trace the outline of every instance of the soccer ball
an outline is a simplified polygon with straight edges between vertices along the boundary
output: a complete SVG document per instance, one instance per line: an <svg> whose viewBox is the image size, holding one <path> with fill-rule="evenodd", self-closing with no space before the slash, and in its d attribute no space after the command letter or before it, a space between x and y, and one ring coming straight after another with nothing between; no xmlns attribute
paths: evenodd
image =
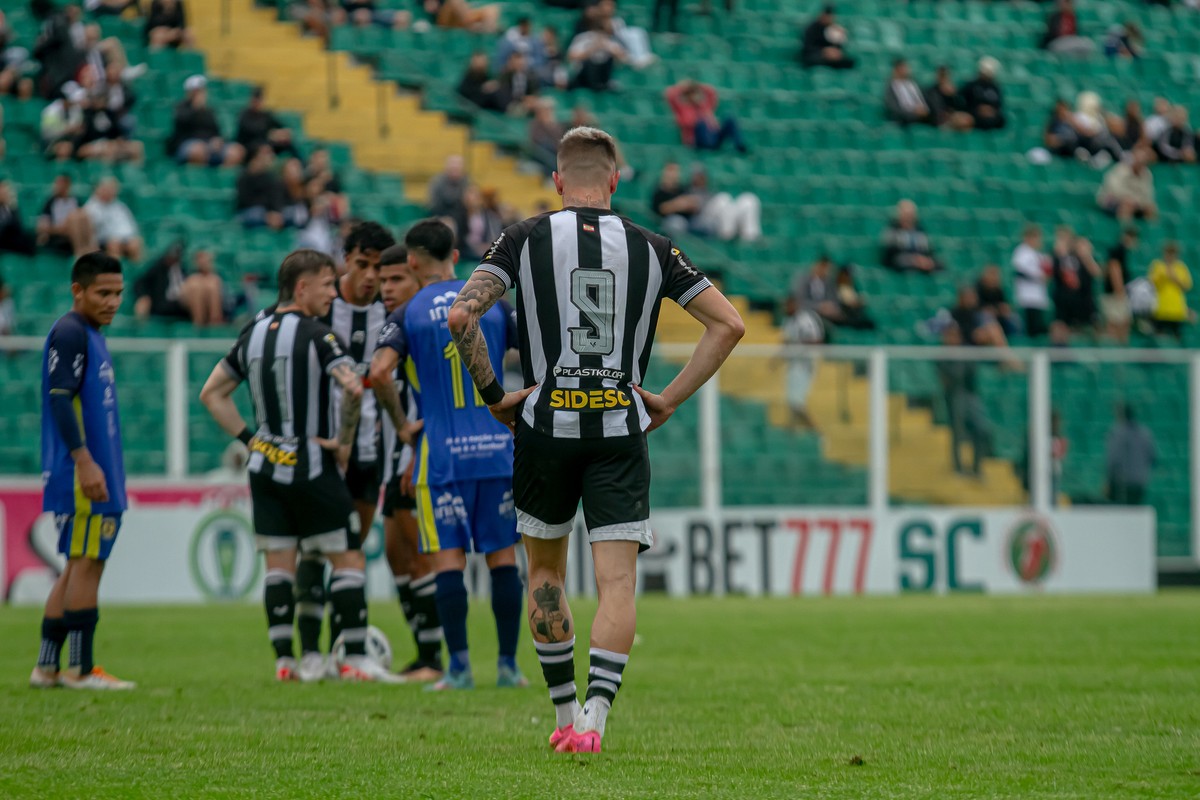
<svg viewBox="0 0 1200 800"><path fill-rule="evenodd" d="M366 642L366 655L386 670L390 669L393 659L393 655L389 640L379 628L372 625L367 627ZM332 653L335 664L340 667L345 663L346 653L344 633L335 640L332 649Z"/></svg>

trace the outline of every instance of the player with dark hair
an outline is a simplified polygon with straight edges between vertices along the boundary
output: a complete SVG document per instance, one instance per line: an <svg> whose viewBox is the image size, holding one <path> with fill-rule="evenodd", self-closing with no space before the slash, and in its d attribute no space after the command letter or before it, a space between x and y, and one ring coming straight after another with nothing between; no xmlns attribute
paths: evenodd
<svg viewBox="0 0 1200 800"><path fill-rule="evenodd" d="M387 412L381 415L384 462L382 513L385 539L385 554L393 575L400 604L413 635L418 657L399 672L410 682L436 681L442 677L442 631L435 598L436 584L430 558L419 550L419 530L415 514L416 504L412 476L414 461L413 443L424 425L417 418L417 410L396 352L389 350L371 363L373 371L379 362L380 374L390 366L403 417L400 429ZM402 243L384 250L380 259L380 292L383 303L389 315L412 299L420 287L408 263L408 250Z"/></svg>
<svg viewBox="0 0 1200 800"><path fill-rule="evenodd" d="M563 200L562 211L544 213L505 229L459 294L448 316L453 339L481 397L498 420L516 429L514 491L520 532L529 558L530 626L557 718L550 745L563 752L599 752L608 713L621 684L635 632L636 556L653 543L649 522L649 466L646 433L665 423L679 406L717 371L745 331L735 308L671 241L613 214L610 201L619 181L615 141L601 130L583 127L568 132L561 141L553 181ZM599 603L592 628L588 688L580 710L574 682L574 624L563 587L569 537L581 499L591 545ZM642 389L662 298L667 297L681 305L706 328L691 359L660 396ZM506 292L515 286L525 390L505 393L481 321Z"/></svg>
<svg viewBox="0 0 1200 800"><path fill-rule="evenodd" d="M125 690L136 688L134 683L117 679L94 664L94 636L98 621L98 589L105 565L116 539L127 503L115 374L100 327L111 323L120 307L124 286L121 264L117 259L98 251L82 255L73 265L71 276L72 309L52 326L43 351L42 380L42 467L44 479L43 510L54 514L58 535L58 552L68 559L46 602L38 662L29 679L32 688L63 686L76 689ZM59 671L63 643L69 642L69 663L65 675Z"/></svg>
<svg viewBox="0 0 1200 800"><path fill-rule="evenodd" d="M383 409L400 425L400 402L388 377L397 364L408 361L409 382L424 424L417 451L415 477L421 552L431 555L436 573L436 602L450 658L447 673L431 689L468 689L474 687L467 642L468 597L464 577L467 550L484 553L491 575L491 596L499 643L498 686L527 686L514 660L521 622L523 586L516 565L516 519L512 499L512 440L508 431L493 419L472 387L447 329L447 313L463 282L454 279L454 266L458 258L453 231L440 220L426 220L415 224L405 236L410 265L422 287L412 300L388 316L371 368L372 386ZM505 351L516 346L513 315L498 308L480 322L496 356L496 370Z"/></svg>
<svg viewBox="0 0 1200 800"><path fill-rule="evenodd" d="M353 225L343 244L346 272L336 282L336 296L322 320L346 346L355 370L365 382L375 344L387 314L379 295L381 253L395 244L395 239L385 227L370 220ZM363 539L369 533L379 501L383 466L378 413L373 394L365 391L362 398L362 410L344 477L362 525ZM296 578L298 629L301 644L300 679L308 682L320 680L328 674L324 657L320 653L319 640L326 607L325 560L317 553L305 553L297 567ZM334 381L331 399L334 417L339 414L343 389ZM331 623L331 644L341 632Z"/></svg>
<svg viewBox="0 0 1200 800"><path fill-rule="evenodd" d="M337 469L348 464L361 411L362 379L334 332L317 318L325 316L336 295L334 263L326 254L302 249L287 255L279 270L279 302L274 311L248 327L210 375L199 397L224 431L245 443L250 451L249 478L257 543L267 562L264 596L269 636L276 654L276 678L285 682L299 678L293 646L295 598L293 587L298 552L322 554L333 566L330 595L335 621L344 634L346 657L338 676L347 681L403 682L366 656L367 611L359 519L349 492ZM254 432L245 424L231 396L243 380L249 383L257 423ZM332 428L330 377L337 383L343 394L336 440Z"/></svg>

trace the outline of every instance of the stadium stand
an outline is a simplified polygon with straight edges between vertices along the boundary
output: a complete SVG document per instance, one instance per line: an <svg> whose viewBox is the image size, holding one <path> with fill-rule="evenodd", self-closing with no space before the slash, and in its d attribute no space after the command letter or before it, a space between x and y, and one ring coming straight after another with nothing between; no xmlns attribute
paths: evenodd
<svg viewBox="0 0 1200 800"><path fill-rule="evenodd" d="M957 288L990 262L1005 266L1026 222L1069 226L1095 244L1098 257L1118 238L1119 226L1094 205L1102 172L1070 159L1031 160L1055 100L1094 90L1112 110L1134 97L1146 109L1157 95L1200 111L1200 14L1125 1L1079 4L1079 28L1098 42L1111 25L1138 19L1146 39L1138 59L1060 56L1038 48L1047 8L1034 3L860 0L837 9L857 65L851 70L802 69L796 62L799 34L818 11L819 3L746 0L733 12L682 16L683 36L653 36L656 63L641 70L619 69L620 93L542 91L566 111L582 101L617 138L641 177L621 189L621 211L652 226L658 222L648 203L659 166L668 161L703 164L713 184L751 190L762 200L764 237L757 242L722 242L683 235L681 244L754 308L777 312L794 274L823 252L859 266L856 276L878 322L877 331L835 330L836 344L918 344L932 341L923 324L952 303ZM471 52L494 52L498 36L412 24L407 30L348 24L334 27L327 42L335 57L322 58L318 39L302 40L288 1L258 12L234 2L231 35L224 37L217 3L199 4L194 22L212 74L264 82L304 147L311 136L352 142L331 147L357 214L401 225L418 216L428 183L449 151L467 151L475 181L509 188L523 213L548 198L538 181L515 170L527 151L527 118L482 111L455 93ZM866 381L852 365L825 362L819 369L810 405L822 423L821 437L787 431L782 378L767 365L729 364L722 410L727 427L726 502L863 503L865 492ZM151 67L137 82L146 164L115 166L153 254L182 234L215 241L227 282L246 272L268 273L291 241L286 235L244 230L230 219L234 172L181 167L160 155L184 78L205 71L203 56L186 52L144 52L137 24L105 19L105 34L119 36L132 60ZM1062 414L1066 449L1059 492L1075 502L1097 498L1104 480L1103 437L1117 399L1134 402L1160 445L1160 465L1148 497L1159 513L1159 555L1185 555L1188 545L1185 369L1165 366L1056 365L1054 404ZM896 362L890 370L892 415L904 438L894 443L891 492L900 500L973 503L1018 502L1022 496L1027 377L992 365L979 368L979 390L997 435L980 482L954 475L936 369L932 363ZM962 81L972 76L982 55L998 59L1008 125L1003 130L963 132L884 122L882 97L893 59L904 56L923 86L943 63ZM739 119L752 152L699 152L683 146L662 92L685 77L713 85L723 107ZM1181 240L1185 263L1200 257L1195 221L1196 166L1154 166L1160 220L1143 226L1132 266L1139 275L1166 240ZM38 104L5 100L6 172L16 181L24 208L37 208L57 167L35 153ZM897 201L914 199L946 270L930 275L899 274L880 267L879 238ZM692 425L680 425L655 451L660 505L696 503L696 449ZM62 259L39 256L26 268L4 271L16 289L22 332L43 332L59 290L44 276L63 271ZM527 2L505 3L501 30L524 15L557 29L564 47L578 14ZM133 439L132 473L161 471L161 426L147 424ZM244 104L252 85L236 80L213 80L212 103L226 126ZM193 408L193 470L214 467L220 442ZM23 430L37 410L18 382L5 380L2 397L23 410L0 418L3 429ZM154 357L125 356L146 380L146 409L162 408ZM760 342L780 342L771 314L757 311L751 333ZM625 1L619 11L630 24L650 27L649 5ZM328 81L363 114L329 110ZM108 169L84 162L71 167L81 186ZM419 91L421 100L379 88L362 66L381 80ZM113 333L163 334L165 327L126 322ZM13 444L6 449L34 472L35 449ZM1135 333L1134 345L1175 347L1162 337ZM37 29L17 10L9 20L32 39ZM663 339L670 340L687 322L663 319ZM194 356L188 372L197 381L211 358ZM21 374L21 357L4 364L5 377ZM1187 327L1183 345L1200 345L1195 327ZM411 3L387 0L379 8L408 9ZM294 54L284 61L272 55L289 46Z"/></svg>

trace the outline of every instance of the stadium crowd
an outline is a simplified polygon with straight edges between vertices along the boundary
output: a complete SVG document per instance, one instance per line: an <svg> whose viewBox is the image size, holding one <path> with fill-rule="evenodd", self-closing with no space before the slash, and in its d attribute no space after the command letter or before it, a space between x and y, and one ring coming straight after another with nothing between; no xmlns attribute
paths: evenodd
<svg viewBox="0 0 1200 800"><path fill-rule="evenodd" d="M997 293L1011 285L1019 315L995 297L982 310L1010 336L1049 337L1056 343L1102 334L1124 344L1135 328L1174 335L1194 317L1186 302L1192 279L1173 244L1152 264L1129 264L1134 220L1153 221L1158 213L1152 172L1195 162L1196 144L1186 108L1160 96L1149 117L1130 99L1120 115L1107 111L1098 93L1087 91L1055 105L1041 143L1052 156L1079 158L1104 171L1095 202L1129 228L1101 260L1093 257L1094 243L1060 228L1050 253L1041 252L1040 234L1019 233L1007 276L978 264ZM645 68L655 62L648 33L623 19L617 0L566 2L580 13L568 36L525 15L501 32L498 7L457 1L421 3L411 11L385 9L365 0L292 2L288 14L319 36L340 25L414 29L437 25L494 34L494 50L473 53L457 91L481 110L529 118L527 157L549 173L555 144L565 131L592 120L585 106L577 104L563 121L553 100L539 96L543 88L619 91L619 70ZM148 67L130 63L118 38L102 36L98 15L143 13L145 43L151 48L190 48L194 43L184 0L108 1L83 8L36 0L30 6L43 24L37 42L20 42L0 12L0 91L44 105L40 125L45 157L55 161L141 162L147 143L138 137L136 81ZM231 212L246 228L295 229L298 243L337 255L340 234L354 216L325 149L300 153L287 126L257 90L228 130L208 104L207 78L196 73L182 84L165 151L180 164L239 169ZM80 202L66 174L57 177L36 217L24 217L13 192L0 189L0 249L27 254L42 250L77 254L97 246L137 262L145 256L137 222L113 180L100 180ZM972 80L959 85L945 65L924 88L913 76L907 59L897 58L883 87L883 117L901 125L930 125L954 131L992 131L1006 127L1000 61L984 53ZM741 186L711 186L704 166L665 163L647 199L665 230L726 241L753 242L764 236L759 197ZM451 160L429 188L429 211L452 221L468 257L478 257L498 231L518 217L497 187L476 186L459 158ZM717 150L727 143L744 155L751 147L735 116L720 109L717 88L686 77L666 90L663 106L678 125L681 145L698 150ZM905 200L890 221L881 220L879 267L928 275L947 268L936 248L938 232L924 229L915 204ZM1059 53L1101 48L1112 58L1140 58L1145 42L1136 19L1098 34L1080 30L1072 1L1059 0L1049 12L1042 46ZM804 68L856 69L848 34L830 4L803 28L797 59ZM833 300L818 292L792 295L786 311L814 310L829 327L862 327L859 314L831 313ZM659 2L653 18L673 28L677 3ZM836 294L854 290L856 305L866 302L852 285L838 283ZM826 269L831 255L819 259L813 273ZM215 318L208 312L191 317L208 322ZM150 254L158 266L169 254ZM159 297L149 308L167 308Z"/></svg>

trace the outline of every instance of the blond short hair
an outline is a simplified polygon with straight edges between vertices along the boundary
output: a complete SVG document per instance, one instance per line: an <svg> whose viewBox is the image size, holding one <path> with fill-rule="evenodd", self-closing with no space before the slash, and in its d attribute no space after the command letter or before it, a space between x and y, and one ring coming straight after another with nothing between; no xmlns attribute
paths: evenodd
<svg viewBox="0 0 1200 800"><path fill-rule="evenodd" d="M575 183L590 185L606 182L617 169L617 153L615 141L608 133L593 127L577 127L567 132L560 141L557 157L558 172L563 179Z"/></svg>

